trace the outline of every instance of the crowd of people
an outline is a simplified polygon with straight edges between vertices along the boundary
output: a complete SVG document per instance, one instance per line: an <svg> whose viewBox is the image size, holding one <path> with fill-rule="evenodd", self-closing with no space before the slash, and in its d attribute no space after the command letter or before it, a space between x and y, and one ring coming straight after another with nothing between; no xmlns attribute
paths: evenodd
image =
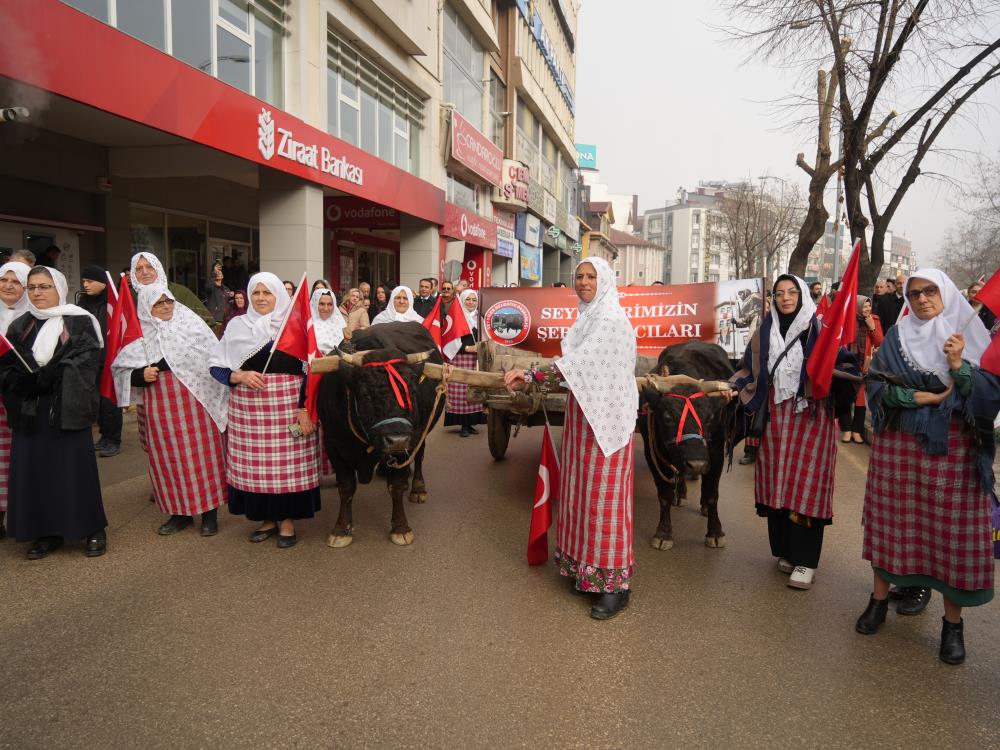
<svg viewBox="0 0 1000 750"><path fill-rule="evenodd" d="M157 257L140 251L128 269L143 336L121 349L110 366L116 402L98 396L107 323L107 275L98 266L84 268L80 305L68 304L67 280L58 270L18 257L0 267L0 328L13 348L0 357L0 509L11 537L28 544L27 557L40 560L70 540L82 539L88 557L106 553L106 520L95 454L113 456L121 441L121 407L136 406L140 444L148 455L154 502L166 517L157 532L172 535L200 521L201 536L217 534L221 505L256 524L248 539L257 544L273 538L280 549L296 545L296 523L312 518L321 507L319 485L324 466L319 430L306 409L306 363L275 348L275 340L296 289L267 271L249 276L245 288L229 292L221 265L214 270L204 303L168 279ZM865 636L875 634L886 620L889 598L899 598L898 614L922 612L935 589L945 599L939 658L952 665L965 661L962 609L991 601L995 582L989 506L993 495L994 421L1000 408L1000 379L978 366L998 321L976 298L976 283L963 292L941 271L923 268L907 279L880 280L872 297L856 297L857 335L836 355L837 376L828 392L816 388L807 371L822 330L819 294L796 275L781 274L771 289L769 306L725 395L736 399L757 432L754 497L757 513L766 519L770 551L792 588L811 589L820 563L825 529L833 522L837 441L866 442L870 411L871 457L863 506L865 559L872 565L873 591L854 628ZM634 572L632 535L633 442L638 396L633 379L636 337L616 292L614 270L599 257L580 261L573 277L581 311L562 343L562 354L550 368L505 373L511 390L533 383L559 383L568 390L554 559L574 592L591 598L591 617L613 618L628 605ZM415 292L405 285L359 286L338 299L326 281L315 282L309 298L318 346L327 354L367 326L447 314L456 303L471 332L463 344L474 345L479 335L478 294L465 283L424 278ZM449 384L445 423L469 437L483 420L482 408L468 403L465 386ZM472 369L476 359L462 347L451 363ZM93 446L90 426L97 420L102 438ZM47 471L54 455L60 456L60 472Z"/></svg>

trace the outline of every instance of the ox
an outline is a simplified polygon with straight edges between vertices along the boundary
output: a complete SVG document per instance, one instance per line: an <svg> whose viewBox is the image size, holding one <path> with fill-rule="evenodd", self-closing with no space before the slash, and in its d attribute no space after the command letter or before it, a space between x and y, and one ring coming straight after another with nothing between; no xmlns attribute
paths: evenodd
<svg viewBox="0 0 1000 750"><path fill-rule="evenodd" d="M725 547L725 537L718 515L718 487L723 467L727 431L734 405L730 406L725 398L709 397L695 385L679 385L667 394L647 387L642 389L640 399L641 415L637 423L644 440L645 458L655 479L660 507L660 522L651 543L655 549L667 550L673 546L670 506L686 496L686 475L701 476L701 512L708 517L705 546L716 548ZM733 371L725 350L717 345L698 341L692 341L667 347L660 354L653 375L686 375L696 379L728 380Z"/></svg>
<svg viewBox="0 0 1000 750"><path fill-rule="evenodd" d="M328 541L331 547L347 547L353 540L352 502L358 483L366 484L371 481L378 464L384 470L392 503L390 540L397 545L411 545L414 536L407 519L403 499L407 489L411 462L414 468L409 498L411 502L425 503L427 494L422 474L424 439L445 409L444 398L436 398L436 382L422 377L422 361L442 362L441 356L429 332L418 322L380 324L354 333L353 339L336 355L314 363L314 369L328 371L321 381L318 398L318 407L327 454L335 470L341 503L338 519Z"/></svg>

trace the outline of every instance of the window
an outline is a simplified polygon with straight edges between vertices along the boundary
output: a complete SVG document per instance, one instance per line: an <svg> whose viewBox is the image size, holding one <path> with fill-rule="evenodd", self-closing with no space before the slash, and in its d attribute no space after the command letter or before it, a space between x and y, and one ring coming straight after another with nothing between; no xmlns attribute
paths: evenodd
<svg viewBox="0 0 1000 750"><path fill-rule="evenodd" d="M493 143L504 151L504 145L506 129L506 120L505 111L507 90L505 85L500 81L495 72L490 71L490 91L489 120L490 130L488 134Z"/></svg>
<svg viewBox="0 0 1000 750"><path fill-rule="evenodd" d="M483 130L483 78L485 70L485 53L467 25L459 18L456 12L450 5L446 5L444 23L444 101L454 104L456 111L479 130Z"/></svg>
<svg viewBox="0 0 1000 750"><path fill-rule="evenodd" d="M107 0L63 0L67 4L106 23L108 22L108 9Z"/></svg>
<svg viewBox="0 0 1000 750"><path fill-rule="evenodd" d="M448 172L447 179L446 200L474 212L478 213L478 189L473 184L453 175Z"/></svg>
<svg viewBox="0 0 1000 750"><path fill-rule="evenodd" d="M117 26L120 30L137 38L161 50L166 50L164 6L163 0L128 0L127 2L119 0L117 10Z"/></svg>
<svg viewBox="0 0 1000 750"><path fill-rule="evenodd" d="M659 216L650 216L648 223L648 231L651 233L660 233L662 230L662 218Z"/></svg>
<svg viewBox="0 0 1000 750"><path fill-rule="evenodd" d="M202 0L171 0L171 20L172 52L175 57L203 71L210 72L212 65L212 31L211 4Z"/></svg>
<svg viewBox="0 0 1000 750"><path fill-rule="evenodd" d="M327 131L400 168L417 174L419 166L419 133L423 123L424 103L383 70L362 56L357 49L330 32L328 36L327 85Z"/></svg>
<svg viewBox="0 0 1000 750"><path fill-rule="evenodd" d="M251 94L251 80L250 71L251 53L250 44L244 41L221 26L217 27L216 51L216 60L217 78L246 92Z"/></svg>

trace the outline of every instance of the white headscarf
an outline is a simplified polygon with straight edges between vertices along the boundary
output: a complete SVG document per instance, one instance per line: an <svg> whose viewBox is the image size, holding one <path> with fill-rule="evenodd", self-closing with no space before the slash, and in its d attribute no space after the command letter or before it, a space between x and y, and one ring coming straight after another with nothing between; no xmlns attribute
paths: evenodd
<svg viewBox="0 0 1000 750"><path fill-rule="evenodd" d="M344 336L343 331L347 325L338 307L337 300L331 289L319 288L312 292L310 303L313 321L313 327L318 347L323 354L328 354L335 349L343 340ZM320 315L319 308L320 298L325 295L329 296L333 306L333 310L329 318L323 320Z"/></svg>
<svg viewBox="0 0 1000 750"><path fill-rule="evenodd" d="M470 331L479 327L478 298L478 291L471 289L467 289L459 294L459 303L467 321ZM477 299L477 309L471 312L465 307L465 303L470 295L476 295Z"/></svg>
<svg viewBox="0 0 1000 750"><path fill-rule="evenodd" d="M92 322L98 343L103 347L103 339L98 320L87 311L75 305L66 304L68 285L65 276L55 268L44 269L50 274L58 295L58 305L45 309L38 309L29 300L27 309L36 319L45 321L39 331L32 347L32 354L38 365L43 366L50 361L59 342L60 337L64 329L63 316L87 316Z"/></svg>
<svg viewBox="0 0 1000 750"><path fill-rule="evenodd" d="M779 322L777 300L772 300L770 308L771 325L769 339L768 362L768 373L775 366L775 362L792 341L796 341L778 365L771 381L774 391L774 402L778 404L796 395L799 387L804 355L801 343L796 340L809 326L817 309L805 281L799 277L789 274L782 274L779 280L787 280L782 278L791 276L797 285L801 306L787 331L786 335L782 338ZM796 406L796 411L802 411L807 405L804 398Z"/></svg>
<svg viewBox="0 0 1000 750"><path fill-rule="evenodd" d="M115 387L119 406L132 404L131 373L135 369L152 365L164 358L169 364L171 371L206 410L222 433L227 428L229 388L212 377L209 371L208 358L218 342L215 335L203 320L186 306L178 302L167 287L157 284L142 286L138 294L137 311L143 335L142 339L130 343L120 351L112 365ZM152 307L164 296L175 301L172 319L165 321L153 316Z"/></svg>
<svg viewBox="0 0 1000 750"><path fill-rule="evenodd" d="M906 282L904 288L904 304L909 312L900 316L896 324L903 354L910 364L920 371L934 374L944 383L950 383L949 369L943 347L948 337L954 333L963 332L965 345L962 358L979 367L981 356L991 341L989 333L969 302L965 299L950 278L938 269L928 268L913 272ZM941 313L928 320L921 320L915 313L911 302L906 296L912 282L916 278L930 282L938 287L944 307Z"/></svg>
<svg viewBox="0 0 1000 750"><path fill-rule="evenodd" d="M138 280L135 271L138 261L143 258L152 265L157 274L157 278L154 284L167 285L168 279L161 261L151 252L142 251L132 256L129 276L133 288L137 291L143 286Z"/></svg>
<svg viewBox="0 0 1000 750"><path fill-rule="evenodd" d="M238 370L244 362L263 349L275 338L286 314L291 305L291 300L281 280L274 273L260 272L250 278L247 288L248 305L246 314L232 318L224 333L223 338L217 343L209 361L209 365ZM252 303L252 294L258 284L263 284L275 297L275 308L270 314L262 315L256 311Z"/></svg>
<svg viewBox="0 0 1000 750"><path fill-rule="evenodd" d="M597 272L598 289L592 302L579 301L579 316L562 342L562 357L555 360L560 372L568 383L588 422L603 453L608 456L628 445L634 431L638 407L638 392L634 378L636 358L636 338L634 330L619 301L614 272L605 260L590 256L577 264L576 269L585 263L591 264Z"/></svg>
<svg viewBox="0 0 1000 750"><path fill-rule="evenodd" d="M371 323L372 325L390 322L402 322L407 321L422 322L423 318L413 309L413 292L409 287L403 286L397 286L392 291L389 297L386 309L379 313ZM404 293L408 300L409 306L407 311L403 313L398 313L395 309L394 301L396 297L400 292Z"/></svg>
<svg viewBox="0 0 1000 750"><path fill-rule="evenodd" d="M7 329L12 321L26 312L28 308L28 298L26 290L11 308L4 304L0 304L0 334L6 335ZM23 288L27 285L27 279L30 268L17 260L0 265L0 279L9 272L13 272Z"/></svg>

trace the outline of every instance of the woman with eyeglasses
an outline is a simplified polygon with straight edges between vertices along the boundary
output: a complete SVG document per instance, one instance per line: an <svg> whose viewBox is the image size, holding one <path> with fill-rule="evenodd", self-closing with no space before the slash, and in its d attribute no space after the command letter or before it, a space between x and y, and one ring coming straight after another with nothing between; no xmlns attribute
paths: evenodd
<svg viewBox="0 0 1000 750"><path fill-rule="evenodd" d="M65 539L85 539L84 548L88 558L103 555L106 550L106 518L91 431L98 410L97 375L101 360L103 341L98 321L80 307L66 303L68 287L65 277L56 269L36 265L27 276L28 311L12 322L7 331L7 338L14 348L0 357L0 384L13 436L10 461L8 532L18 541L31 541L26 557L40 560L63 545Z"/></svg>
<svg viewBox="0 0 1000 750"><path fill-rule="evenodd" d="M856 396L857 386L850 380L833 378L829 395L817 399L806 368L821 332L815 304L803 279L784 273L774 282L770 310L745 351L741 368L731 379L747 412L759 417L763 408L767 416L760 438L755 467L755 502L757 514L767 519L769 544L779 571L789 575L787 586L798 589L811 589L820 560L825 529L833 520L833 492L837 453L836 416L847 409ZM835 361L836 369L857 376L856 359L842 346Z"/></svg>
<svg viewBox="0 0 1000 750"><path fill-rule="evenodd" d="M925 607L932 588L942 593L945 604L938 658L949 664L961 664L965 658L962 608L985 604L994 597L994 565L990 518L990 497L994 491L993 460L995 451L993 422L1000 408L1000 379L979 368L980 359L991 341L985 327L953 282L938 269L921 269L904 283L905 313L887 335L872 362L866 386L874 433L863 511L864 539L863 556L874 568L874 590L855 627L860 634L873 635L886 619L891 584L906 598L897 609L898 614L915 614Z"/></svg>
<svg viewBox="0 0 1000 750"><path fill-rule="evenodd" d="M214 536L218 531L217 508L227 501L222 440L228 421L228 388L211 377L207 361L217 342L214 333L194 312L176 300L166 287L151 285L140 289L137 310L143 337L120 350L112 366L118 405L129 405L140 392L146 409L150 479L159 510L170 517L158 529L159 535L171 535L191 526L196 515L201 517L200 536Z"/></svg>

